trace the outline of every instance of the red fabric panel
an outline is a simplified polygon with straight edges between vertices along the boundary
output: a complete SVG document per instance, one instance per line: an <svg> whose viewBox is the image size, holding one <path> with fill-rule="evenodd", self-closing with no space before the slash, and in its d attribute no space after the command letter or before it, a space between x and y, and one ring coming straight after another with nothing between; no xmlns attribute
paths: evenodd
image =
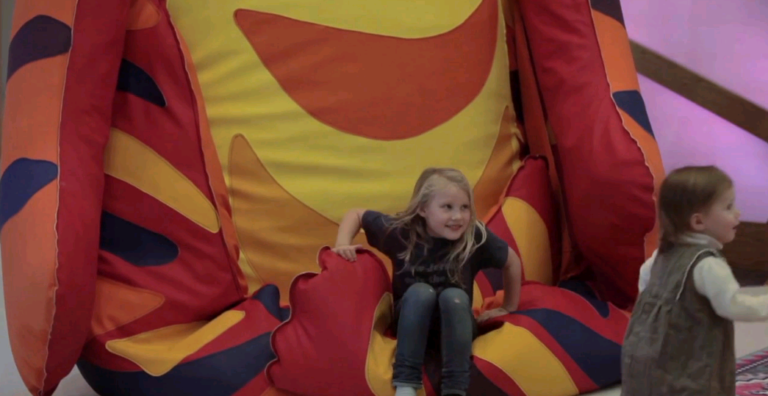
<svg viewBox="0 0 768 396"><path fill-rule="evenodd" d="M612 98L592 19L589 0L571 0L543 1L521 0L520 7L529 40L534 66L550 123L557 140L568 219L572 229L572 239L582 258L595 273L599 293L622 308L630 306L636 296L637 269L645 257L644 247L645 237L654 228L655 216L653 177L637 144L623 126L621 118Z"/></svg>
<svg viewBox="0 0 768 396"><path fill-rule="evenodd" d="M113 126L135 137L149 146L195 185L218 209L221 230L213 238L197 239L194 243L205 243L211 251L224 247L230 251L217 253L211 268L227 273L231 280L223 283L218 287L229 287L234 281L234 289L241 297L247 293L245 278L237 263L238 257L229 201L223 188L223 176L218 157L205 156L204 152L214 150L205 114L198 114L201 97L196 97L195 89L199 89L196 77L189 75L194 72L185 56L186 46L177 39L175 30L168 16L163 16L157 25L151 29L131 31L126 35L125 58L143 69L159 86L167 103L163 108L125 92L118 92L115 98ZM215 200L213 192L214 185L219 191ZM127 206L132 203L128 200L122 200Z"/></svg>
<svg viewBox="0 0 768 396"><path fill-rule="evenodd" d="M113 100L122 53L129 0L107 2L95 0L80 0L77 7L75 23L73 27L73 40L64 95L59 139L60 183L57 229L58 237L58 266L56 270L58 285L56 292L56 312L49 343L49 356L46 368L48 376L44 394L51 394L61 379L71 371L79 356L89 333L95 287L104 178L103 167L104 150L109 136Z"/></svg>
<svg viewBox="0 0 768 396"><path fill-rule="evenodd" d="M176 324L211 319L241 301L242 297L233 283L229 262L219 233L214 234L200 227L189 219L145 193L126 183L111 177L106 178L103 208L110 213L152 230L174 241L179 246L179 254L172 263L151 267L138 267L109 252L101 251L99 261L99 274L122 283L156 292L166 297L164 303L149 315L141 317L114 330L98 336L88 344L85 354L90 361L104 368L117 371L138 369L136 365L107 351L104 345L111 340L125 338L159 328Z"/></svg>
<svg viewBox="0 0 768 396"><path fill-rule="evenodd" d="M542 219L547 227L550 245L553 280L557 282L559 274L559 265L561 258L561 242L559 224L559 218L556 205L553 200L552 188L549 182L549 169L546 158L539 156L530 156L525 159L523 164L515 175L508 188L505 197L512 197L520 199L532 206ZM488 223L488 228L509 244L514 251L520 254L519 248L503 214L500 207ZM525 274L523 270L523 279L525 279ZM483 297L490 297L484 293ZM493 285L494 280L489 279Z"/></svg>
<svg viewBox="0 0 768 396"><path fill-rule="evenodd" d="M319 262L322 272L318 274L302 274L295 278L290 288L290 298L292 313L288 321L273 331L272 344L278 359L267 367L267 376L276 387L293 393L318 396L343 394L364 396L372 394L366 379L366 362L374 313L383 295L391 290L390 280L385 265L376 255L369 251L359 252L357 262L350 263L325 247L319 253Z"/></svg>

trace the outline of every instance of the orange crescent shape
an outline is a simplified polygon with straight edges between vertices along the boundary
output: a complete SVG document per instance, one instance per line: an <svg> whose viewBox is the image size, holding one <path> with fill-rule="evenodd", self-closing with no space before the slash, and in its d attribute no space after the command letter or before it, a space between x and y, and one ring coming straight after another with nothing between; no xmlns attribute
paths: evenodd
<svg viewBox="0 0 768 396"><path fill-rule="evenodd" d="M418 39L405 39L339 29L262 12L240 9L235 12L236 22L262 62L289 96L309 114L321 122L346 133L378 140L395 140L416 137L444 123L465 108L479 93L487 81L493 63L498 29L498 4L496 0L483 0L471 15L460 25L444 34Z"/></svg>

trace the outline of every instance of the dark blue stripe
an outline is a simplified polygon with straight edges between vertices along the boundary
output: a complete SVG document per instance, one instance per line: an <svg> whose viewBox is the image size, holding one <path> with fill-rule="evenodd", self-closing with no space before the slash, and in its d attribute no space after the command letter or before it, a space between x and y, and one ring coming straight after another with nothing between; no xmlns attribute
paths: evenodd
<svg viewBox="0 0 768 396"><path fill-rule="evenodd" d="M57 165L49 161L20 158L11 163L0 178L0 232L7 221L20 212L30 199L37 193L57 178L58 174L58 169Z"/></svg>
<svg viewBox="0 0 768 396"><path fill-rule="evenodd" d="M280 295L279 288L272 284L267 284L257 291L252 298L259 301L271 315L281 322L282 322L288 319L290 315L290 309L281 307L280 304Z"/></svg>
<svg viewBox="0 0 768 396"><path fill-rule="evenodd" d="M582 281L576 280L567 280L559 283L558 287L571 291L578 294L590 303L603 318L607 318L610 313L610 309L608 303L597 299L593 289L589 285Z"/></svg>
<svg viewBox="0 0 768 396"><path fill-rule="evenodd" d="M165 107L167 103L162 92L152 77L145 71L137 65L123 58L119 71L117 87L118 91L122 91L133 95L161 107Z"/></svg>
<svg viewBox="0 0 768 396"><path fill-rule="evenodd" d="M579 321L560 312L548 309L533 309L518 312L518 314L528 316L540 324L558 343L587 375L596 384L601 388L620 382L621 378L621 345L605 338ZM526 359L523 355L519 359Z"/></svg>
<svg viewBox="0 0 768 396"><path fill-rule="evenodd" d="M624 26L625 24L622 10L620 0L591 0L591 5L593 9L600 12L605 15L610 17L616 20Z"/></svg>
<svg viewBox="0 0 768 396"><path fill-rule="evenodd" d="M643 128L651 135L655 137L642 96L639 91L635 90L629 91L619 91L614 93L613 97L618 107L625 112L631 117Z"/></svg>
<svg viewBox="0 0 768 396"><path fill-rule="evenodd" d="M275 358L270 345L271 331L235 347L212 354L177 366L163 376L155 377L142 371L134 372L124 372L108 370L83 360L78 362L78 367L87 383L100 395L127 396L166 396L173 395L196 396L232 396L263 371L267 364Z"/></svg>
<svg viewBox="0 0 768 396"><path fill-rule="evenodd" d="M172 262L179 256L179 247L172 241L166 237L105 211L102 215L101 226L100 249L113 254L134 265L142 267L164 265Z"/></svg>
<svg viewBox="0 0 768 396"><path fill-rule="evenodd" d="M38 15L23 24L10 42L8 57L7 81L22 67L32 62L57 56L66 53L70 50L72 42L72 29L65 23L46 15Z"/></svg>

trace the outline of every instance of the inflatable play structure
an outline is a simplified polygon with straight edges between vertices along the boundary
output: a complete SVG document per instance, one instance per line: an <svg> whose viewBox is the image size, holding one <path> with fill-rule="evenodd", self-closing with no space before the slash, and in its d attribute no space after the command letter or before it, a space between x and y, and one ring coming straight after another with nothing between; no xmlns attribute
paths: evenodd
<svg viewBox="0 0 768 396"><path fill-rule="evenodd" d="M479 216L518 252L523 261L525 282L519 311L486 324L474 345L470 395L570 396L618 383L621 342L636 293L638 268L656 246L655 197L664 172L641 95L618 0L444 0L363 2L350 0L62 0L54 2L18 0L10 44L0 183L0 224L5 300L14 361L31 394L50 395L75 365L95 391L102 395L272 396L277 395L390 395L395 341L387 330L392 314L389 262L375 251L364 251L356 264L346 262L323 246L332 244L343 212L357 206L392 213L404 208L419 172L430 165L460 168L473 184ZM501 303L501 275L485 270L475 279L475 309L478 313ZM430 351L424 369L425 395L440 395L440 351Z"/></svg>

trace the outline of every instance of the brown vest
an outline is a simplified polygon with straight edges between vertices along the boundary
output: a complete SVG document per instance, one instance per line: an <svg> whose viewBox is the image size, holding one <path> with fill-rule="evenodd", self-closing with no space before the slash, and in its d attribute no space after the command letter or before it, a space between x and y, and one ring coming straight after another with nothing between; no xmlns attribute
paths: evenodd
<svg viewBox="0 0 768 396"><path fill-rule="evenodd" d="M632 315L624 342L622 356L622 396L735 396L735 359L733 323L715 313L708 299L697 292L693 278L693 269L704 257L721 256L717 251L702 245L680 245L667 252L658 256L652 268L648 287L641 293Z"/></svg>

